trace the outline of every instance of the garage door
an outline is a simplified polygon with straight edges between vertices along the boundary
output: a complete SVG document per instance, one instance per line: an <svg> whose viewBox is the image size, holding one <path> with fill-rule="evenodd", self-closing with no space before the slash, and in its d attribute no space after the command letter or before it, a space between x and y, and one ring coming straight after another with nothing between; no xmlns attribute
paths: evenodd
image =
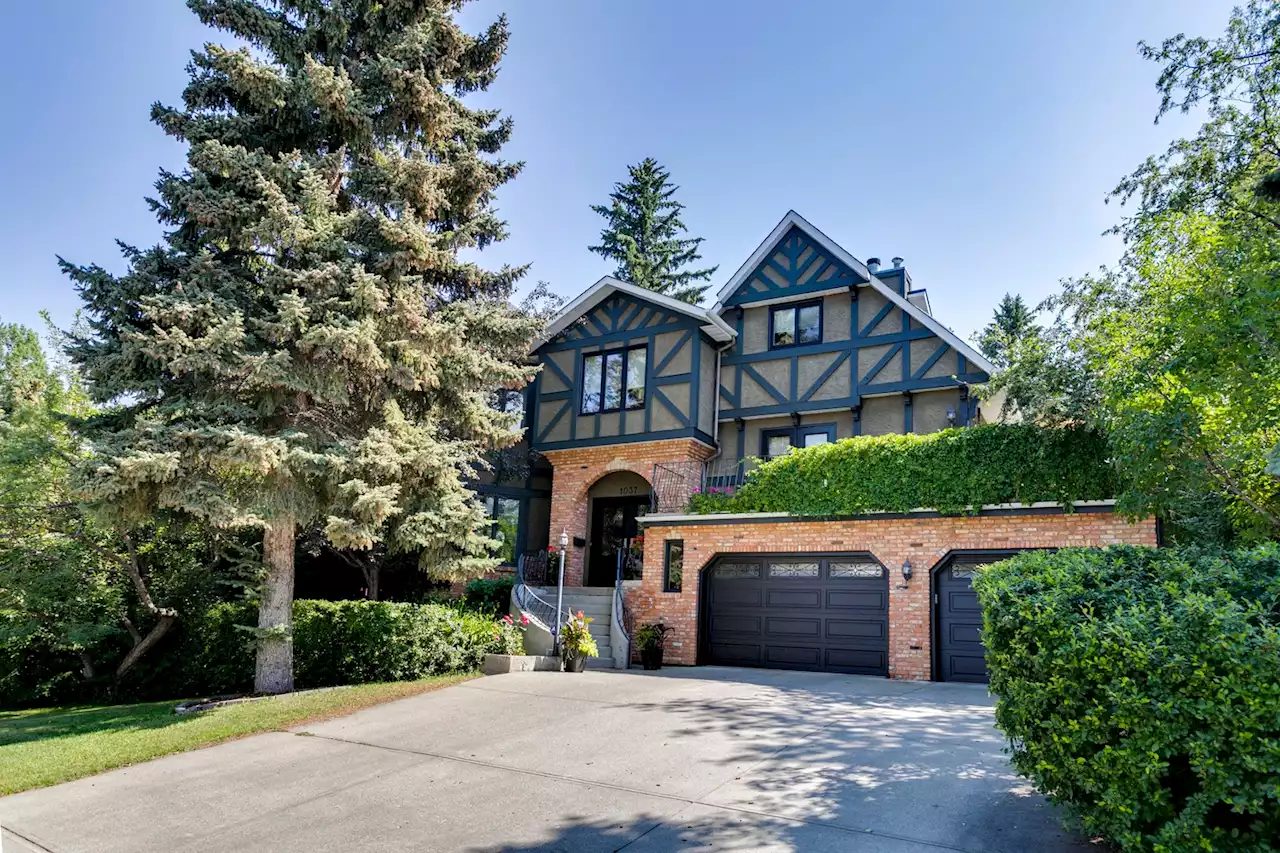
<svg viewBox="0 0 1280 853"><path fill-rule="evenodd" d="M796 669L879 675L888 675L888 577L884 567L868 554L807 554L779 556L719 556L708 572L706 661L717 665Z"/></svg>
<svg viewBox="0 0 1280 853"><path fill-rule="evenodd" d="M975 572L992 563L1013 556L1017 551L954 553L935 574L935 607L937 651L935 676L937 680L982 683L988 683L984 646L981 639L982 613L972 582Z"/></svg>

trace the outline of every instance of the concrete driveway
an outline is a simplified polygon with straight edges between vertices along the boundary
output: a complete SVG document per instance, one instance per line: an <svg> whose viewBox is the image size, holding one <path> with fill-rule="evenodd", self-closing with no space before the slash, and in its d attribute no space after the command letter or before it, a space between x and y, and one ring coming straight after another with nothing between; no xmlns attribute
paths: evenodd
<svg viewBox="0 0 1280 853"><path fill-rule="evenodd" d="M266 734L0 800L4 851L128 851L562 851L783 850L906 853L910 851L1075 851L1093 848L1060 829L1055 813L1007 767L985 689L966 685L902 683L876 678L700 667L657 673L590 671L583 674L527 673L489 677L287 733Z"/></svg>

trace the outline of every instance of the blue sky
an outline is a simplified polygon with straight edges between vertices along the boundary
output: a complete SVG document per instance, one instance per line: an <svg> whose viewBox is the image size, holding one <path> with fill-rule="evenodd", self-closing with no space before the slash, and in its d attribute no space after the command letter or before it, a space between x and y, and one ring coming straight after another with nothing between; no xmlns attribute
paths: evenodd
<svg viewBox="0 0 1280 853"><path fill-rule="evenodd" d="M497 83L475 103L503 108L517 125L505 158L527 161L525 173L501 191L499 205L512 239L480 255L485 264L533 263L528 283L542 278L567 297L579 292L612 267L587 249L602 225L588 205L602 201L629 164L651 155L672 170L692 235L705 237L704 260L721 266L714 283L721 285L792 207L858 257L902 255L917 287L928 287L935 315L966 338L985 323L1003 292L1019 292L1035 302L1055 289L1058 281L1115 261L1121 246L1103 233L1122 212L1103 198L1120 177L1195 124L1179 115L1155 125L1157 67L1136 55L1139 38L1157 41L1179 32L1212 36L1224 30L1231 3L1211 0L1081 0L1077 2L835 2L479 0L463 13L464 24L476 31L502 10L509 16L513 39ZM144 202L160 167L182 168L184 151L148 122L149 103L178 101L189 49L224 36L202 28L179 0L52 0L0 5L0 30L10 37L0 60L0 259L0 319L36 325L42 308L65 326L78 306L77 295L56 268L55 255L123 270L114 239L147 246L161 233Z"/></svg>

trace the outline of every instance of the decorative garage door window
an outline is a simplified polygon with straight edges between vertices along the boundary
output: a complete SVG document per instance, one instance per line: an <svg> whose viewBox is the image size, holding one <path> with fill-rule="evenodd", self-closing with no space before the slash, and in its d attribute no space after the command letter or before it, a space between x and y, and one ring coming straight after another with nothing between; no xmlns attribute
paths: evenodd
<svg viewBox="0 0 1280 853"><path fill-rule="evenodd" d="M989 565L989 563L958 563L953 565L951 570L953 578L958 579L972 578L977 572Z"/></svg>
<svg viewBox="0 0 1280 853"><path fill-rule="evenodd" d="M830 562L829 567L829 578L878 578L883 576L883 567L876 563L864 562Z"/></svg>
<svg viewBox="0 0 1280 853"><path fill-rule="evenodd" d="M769 564L769 577L815 578L819 577L819 562L774 562Z"/></svg>
<svg viewBox="0 0 1280 853"><path fill-rule="evenodd" d="M724 579L745 578L760 578L760 568L758 564L748 563L723 563L715 568L715 577Z"/></svg>

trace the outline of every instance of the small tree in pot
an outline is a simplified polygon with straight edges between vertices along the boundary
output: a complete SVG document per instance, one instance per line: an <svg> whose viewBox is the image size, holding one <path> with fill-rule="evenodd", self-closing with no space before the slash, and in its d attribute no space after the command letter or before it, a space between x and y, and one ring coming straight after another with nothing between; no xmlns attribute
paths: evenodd
<svg viewBox="0 0 1280 853"><path fill-rule="evenodd" d="M589 630L589 624L595 620L586 616L582 610L575 615L571 614L560 630L560 655L564 665L564 670L568 672L583 672L586 658L599 656L599 651L596 643Z"/></svg>
<svg viewBox="0 0 1280 853"><path fill-rule="evenodd" d="M643 669L648 670L657 670L661 668L663 660L665 637L669 631L668 627L660 623L643 623L636 630L635 640L639 648Z"/></svg>

